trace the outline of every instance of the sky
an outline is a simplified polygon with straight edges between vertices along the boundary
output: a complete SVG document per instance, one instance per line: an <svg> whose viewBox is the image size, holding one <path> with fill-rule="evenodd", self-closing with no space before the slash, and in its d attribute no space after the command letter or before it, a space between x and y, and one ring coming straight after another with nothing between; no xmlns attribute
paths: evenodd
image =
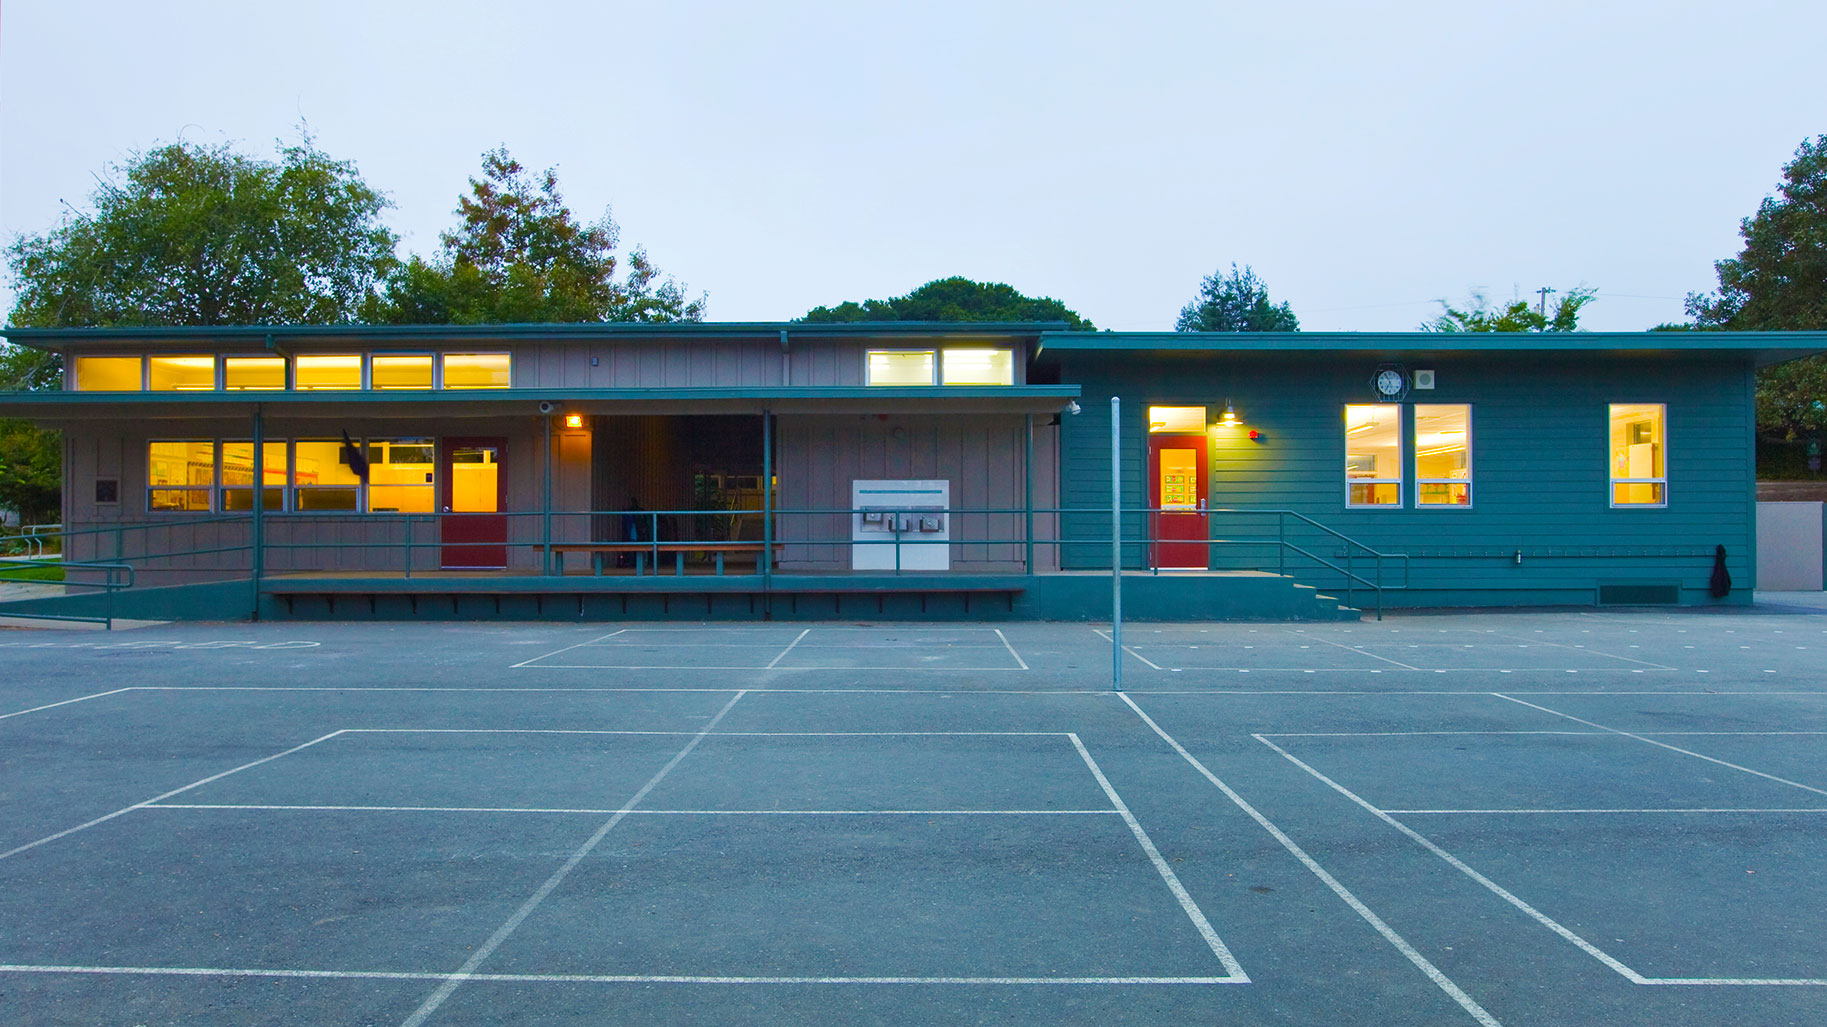
<svg viewBox="0 0 1827 1027"><path fill-rule="evenodd" d="M1827 36L1827 3L1781 2L1116 3L494 2L396 0L260 2L6 0L0 6L0 232L7 240L53 227L68 203L80 210L109 166L172 140L234 145L268 158L305 123L323 151L349 161L394 203L385 216L405 252L431 254L483 152L501 144L530 168L555 167L570 207L586 221L611 208L623 238L708 301L709 320L787 320L817 305L901 295L934 278L961 275L1059 299L1103 329L1165 331L1211 272L1248 264L1308 330L1409 330L1476 289L1497 300L1584 285L1599 290L1581 323L1594 330L1636 330L1683 319L1682 296L1715 286L1712 262L1738 253L1738 226L1775 187L1798 144L1827 130L1819 41Z"/></svg>

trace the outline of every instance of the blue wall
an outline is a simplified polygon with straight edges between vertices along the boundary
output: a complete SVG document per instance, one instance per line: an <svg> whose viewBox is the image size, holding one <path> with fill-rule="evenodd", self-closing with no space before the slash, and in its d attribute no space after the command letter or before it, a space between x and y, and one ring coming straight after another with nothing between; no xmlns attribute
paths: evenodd
<svg viewBox="0 0 1827 1027"><path fill-rule="evenodd" d="M1385 594L1391 606L1592 604L1601 585L1679 583L1682 603L1714 602L1706 592L1716 545L1724 544L1735 589L1727 602L1749 602L1755 566L1753 371L1747 356L1558 353L1431 356L1331 353L1260 355L1062 352L1057 354L1061 380L1083 385L1082 413L1062 419L1062 506L1100 509L1109 507L1109 397L1118 394L1123 402L1124 505L1145 506L1146 408L1150 405L1206 405L1214 421L1229 399L1242 419L1239 427L1209 430L1212 507L1290 508L1379 550L1409 554L1408 591ZM1376 401L1369 382L1379 365L1398 360L1409 369L1435 369L1437 388L1411 393L1405 402L1472 404L1474 506L1414 508L1412 410L1404 414L1407 478L1402 509L1345 508L1343 406ZM1611 509L1608 494L1608 404L1667 404L1667 508ZM1065 548L1065 567L1109 567L1107 514L1067 517L1065 535L1104 543ZM1210 525L1214 538L1273 538L1274 518L1214 514ZM1276 546L1216 546L1213 567L1276 567ZM1319 556L1340 560L1347 549L1318 531L1297 526L1290 537ZM1342 587L1342 578L1295 555L1288 571L1329 591ZM1399 563L1384 566L1385 583L1401 582ZM1129 566L1143 566L1142 546L1126 554ZM1125 530L1133 535L1145 527L1138 516Z"/></svg>

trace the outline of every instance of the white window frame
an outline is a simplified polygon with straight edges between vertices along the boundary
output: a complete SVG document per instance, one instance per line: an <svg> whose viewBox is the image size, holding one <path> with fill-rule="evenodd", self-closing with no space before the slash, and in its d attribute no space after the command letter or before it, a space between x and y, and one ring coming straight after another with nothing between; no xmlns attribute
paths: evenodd
<svg viewBox="0 0 1827 1027"><path fill-rule="evenodd" d="M941 353L939 347L874 347L865 350L864 382L866 387L879 388L899 388L934 387L942 380L941 363ZM925 354L931 357L931 370L927 381L923 384L889 383L878 383L872 380L872 357L877 354Z"/></svg>
<svg viewBox="0 0 1827 1027"><path fill-rule="evenodd" d="M1401 510L1407 506L1407 493L1408 445L1405 435L1405 425L1412 420L1404 411L1404 403L1347 403L1341 410L1341 439L1345 446L1344 456L1349 457L1349 408L1358 406L1395 410L1397 419L1396 433L1398 477L1394 478L1352 478L1348 467L1339 467L1345 476L1344 485L1344 502L1347 510ZM1393 503L1357 503L1352 500L1353 486L1394 484L1397 489L1397 500Z"/></svg>
<svg viewBox="0 0 1827 1027"><path fill-rule="evenodd" d="M1418 410L1411 416L1410 441L1414 454L1415 480L1414 508L1418 509L1469 510L1475 506L1477 493L1474 483L1476 471L1474 435L1475 413L1473 403L1437 403L1429 402L1405 404L1417 408L1422 406L1439 407L1461 406L1466 409L1465 447L1466 451L1466 477L1462 479L1448 478L1421 478L1420 473L1420 445L1413 435L1419 431L1420 417ZM1421 499L1421 486L1430 484L1465 485L1468 501L1463 504L1441 503L1423 503Z"/></svg>
<svg viewBox="0 0 1827 1027"><path fill-rule="evenodd" d="M1668 461L1672 447L1670 441L1671 433L1667 402L1622 402L1607 404L1604 433L1605 454L1604 458L1608 473L1606 493L1609 508L1621 510L1645 510L1666 509L1669 504ZM1657 407L1660 411L1659 419L1663 437L1662 476L1646 478L1619 478L1614 476L1612 440L1613 409L1619 406ZM1652 503L1618 503L1617 498L1617 485L1651 484L1660 486L1660 501Z"/></svg>
<svg viewBox="0 0 1827 1027"><path fill-rule="evenodd" d="M154 437L144 439L143 448L147 460L143 475L143 492L146 513L155 516L189 516L206 515L218 512L221 483L221 450L220 439ZM162 443L209 443L212 456L212 481L207 485L154 485L150 482L151 472L151 445ZM160 509L153 506L151 495L156 491L177 491L206 493L207 504L204 509Z"/></svg>

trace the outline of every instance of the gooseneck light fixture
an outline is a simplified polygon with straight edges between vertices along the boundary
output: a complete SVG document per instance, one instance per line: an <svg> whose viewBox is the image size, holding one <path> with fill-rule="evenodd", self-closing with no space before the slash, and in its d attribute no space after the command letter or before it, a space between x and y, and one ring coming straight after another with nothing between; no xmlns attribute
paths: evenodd
<svg viewBox="0 0 1827 1027"><path fill-rule="evenodd" d="M1222 425L1228 427L1236 426L1239 422L1238 417L1231 402L1227 397L1225 408L1219 422Z"/></svg>

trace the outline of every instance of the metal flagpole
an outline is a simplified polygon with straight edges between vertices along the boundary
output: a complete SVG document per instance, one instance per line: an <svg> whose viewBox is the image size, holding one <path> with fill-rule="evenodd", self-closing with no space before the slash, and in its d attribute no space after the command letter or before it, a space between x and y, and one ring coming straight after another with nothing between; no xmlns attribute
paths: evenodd
<svg viewBox="0 0 1827 1027"><path fill-rule="evenodd" d="M1112 603L1113 691L1122 692L1122 616L1121 593L1122 557L1121 526L1121 455L1120 432L1120 397L1113 396L1111 400L1111 434L1112 534L1111 539L1112 565Z"/></svg>

